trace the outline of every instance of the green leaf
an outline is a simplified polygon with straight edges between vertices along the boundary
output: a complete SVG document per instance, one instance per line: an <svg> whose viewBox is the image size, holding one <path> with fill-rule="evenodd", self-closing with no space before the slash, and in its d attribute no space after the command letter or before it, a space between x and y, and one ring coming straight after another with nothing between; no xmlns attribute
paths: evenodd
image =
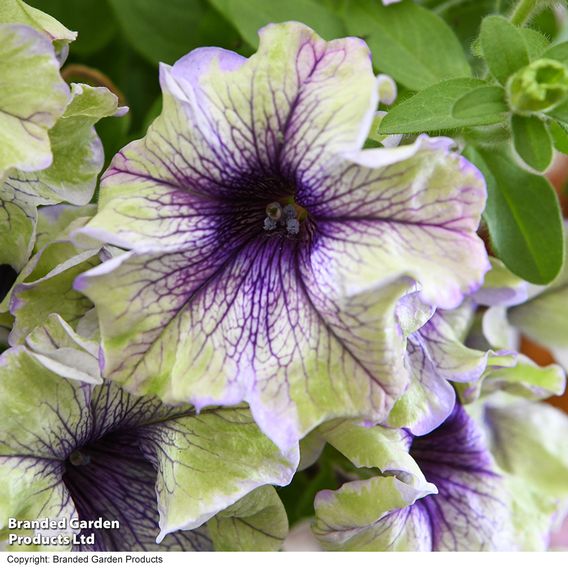
<svg viewBox="0 0 568 568"><path fill-rule="evenodd" d="M532 61L542 56L545 50L546 50L550 43L549 39L544 35L538 31L530 28L522 28L518 30L521 34L525 43L530 60Z"/></svg>
<svg viewBox="0 0 568 568"><path fill-rule="evenodd" d="M550 117L554 119L567 126L568 126L568 101L562 103L558 106L553 109L546 112L545 114Z"/></svg>
<svg viewBox="0 0 568 568"><path fill-rule="evenodd" d="M380 134L398 134L445 130L476 125L488 125L502 121L502 113L477 114L476 116L467 118L458 118L451 115L455 104L466 95L479 88L487 85L481 80L469 78L460 79L450 79L427 88L393 108L385 117L381 123L379 129Z"/></svg>
<svg viewBox="0 0 568 568"><path fill-rule="evenodd" d="M503 85L511 75L519 69L529 64L529 58L527 46L520 31L506 19L500 16L489 16L482 21L480 40L482 50L491 74Z"/></svg>
<svg viewBox="0 0 568 568"><path fill-rule="evenodd" d="M549 130L552 137L553 143L555 148L559 151L565 154L568 154L568 133L565 127L559 123L555 122L551 122L549 126Z"/></svg>
<svg viewBox="0 0 568 568"><path fill-rule="evenodd" d="M512 124L513 142L515 150L524 162L536 171L543 172L548 168L552 161L553 154L552 139L544 122L535 116L527 116L513 115L512 120Z"/></svg>
<svg viewBox="0 0 568 568"><path fill-rule="evenodd" d="M254 48L258 47L258 30L269 23L275 23L293 20L302 22L311 27L325 39L332 39L345 36L345 28L341 19L325 7L311 0L288 0L284 2L266 2L266 0L209 0L211 4L233 24L246 42Z"/></svg>
<svg viewBox="0 0 568 568"><path fill-rule="evenodd" d="M568 64L568 42L564 42L551 47L542 54L542 58L553 59L565 64Z"/></svg>
<svg viewBox="0 0 568 568"><path fill-rule="evenodd" d="M238 46L238 34L205 0L168 0L166 8L162 2L151 0L108 0L127 39L136 50L152 63L164 62L172 63L196 47L207 45L214 45L233 49Z"/></svg>
<svg viewBox="0 0 568 568"><path fill-rule="evenodd" d="M506 149L476 150L468 148L466 152L467 157L476 164L485 176L488 189L488 199L484 217L488 225L493 246L498 256L511 271L528 281L537 284L546 284L552 281L559 272L562 266L564 250L563 227L557 196L550 184L544 177L532 174L517 166Z"/></svg>
<svg viewBox="0 0 568 568"><path fill-rule="evenodd" d="M411 2L405 2L386 7L376 0L359 0L349 2L347 25L350 34L362 37L366 40L373 53L375 63L381 70L390 75L403 85L413 90L423 89L445 79L471 76L471 70L459 41L449 26L437 15Z"/></svg>
<svg viewBox="0 0 568 568"><path fill-rule="evenodd" d="M452 117L459 119L480 119L482 120L488 116L497 115L508 111L508 107L505 101L505 94L503 88L496 86L484 85L469 92L460 98L454 105L452 109Z"/></svg>

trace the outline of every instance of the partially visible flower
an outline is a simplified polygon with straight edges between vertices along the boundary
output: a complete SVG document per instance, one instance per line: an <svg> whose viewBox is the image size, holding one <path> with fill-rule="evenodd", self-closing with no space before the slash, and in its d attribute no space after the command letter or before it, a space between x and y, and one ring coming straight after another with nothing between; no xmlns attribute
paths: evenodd
<svg viewBox="0 0 568 568"><path fill-rule="evenodd" d="M0 24L22 24L30 27L42 33L52 42L60 64L64 62L67 56L70 42L74 41L77 37L77 33L69 30L54 18L47 14L33 7L28 5L21 0L2 0L2 4L0 8Z"/></svg>
<svg viewBox="0 0 568 568"><path fill-rule="evenodd" d="M83 205L89 202L93 194L98 174L102 168L104 156L101 142L94 129L94 124L103 117L122 114L124 109L118 109L116 96L106 89L75 84L71 86L70 100L65 102L62 112L56 122L41 132L28 123L25 129L14 124L8 125L3 133L14 145L12 153L7 143L0 151L0 161L4 161L6 168L0 176L0 222L0 264L7 264L19 271L28 260L34 245L38 206L62 202ZM57 89L52 85L46 85L39 72L31 79L38 88L37 96L42 105L56 97ZM18 97L11 112L13 116L44 116L40 107L26 109ZM40 149L38 140L43 140L45 148ZM46 98L45 91L56 91ZM13 157L17 155L22 156L17 162ZM19 128L22 136L16 137ZM22 27L29 33L37 33ZM35 140L30 144L29 137Z"/></svg>
<svg viewBox="0 0 568 568"><path fill-rule="evenodd" d="M517 399L503 408L479 405L481 417L479 425L459 403L444 424L424 437L413 437L404 430L393 430L380 427L368 428L348 422L330 424L321 428L322 435L361 470L354 470L354 478L335 491L320 491L315 500L316 518L314 532L324 547L333 550L479 551L484 550L539 550L545 548L560 503L568 497L568 449L565 436L568 417L547 405Z"/></svg>
<svg viewBox="0 0 568 568"><path fill-rule="evenodd" d="M568 265L565 261L563 270L552 283L547 286L530 285L512 274L503 266L496 263L493 269L488 275L490 285L486 284L478 293L480 303L490 306L483 317L483 332L489 344L497 348L519 349L521 336L525 336L550 351L558 363L568 370ZM506 290L510 291L508 299L502 296Z"/></svg>
<svg viewBox="0 0 568 568"><path fill-rule="evenodd" d="M83 205L89 202L93 194L97 176L103 164L102 145L93 127L96 122L103 117L123 114L127 109L117 107L117 98L106 89L74 84L70 88L61 77L56 51L62 56L67 44L77 36L52 18L18 0L5 0L0 7L0 131L0 265L8 265L18 272L27 261L33 248L38 206L66 201L76 205Z"/></svg>
<svg viewBox="0 0 568 568"><path fill-rule="evenodd" d="M5 539L10 534L22 537L42 536L22 526L20 530L8 529L8 518L30 521L46 518L87 521L119 521L119 527L72 530L68 527L50 536L76 538L75 543L57 542L12 542L14 548L43 550L63 549L111 551L160 550L208 550L218 543L221 549L278 549L287 531L285 514L273 488L259 486L289 483L298 458L292 452L285 456L259 431L246 408L210 409L197 415L191 407L167 407L155 398L134 398L112 383L92 384L65 379L42 365L42 358L22 347L7 350L0 358L0 532ZM44 339L46 350L62 336L38 329L34 341L36 348ZM202 525L230 505L230 509L213 521L210 532ZM94 542L82 540L94 533Z"/></svg>
<svg viewBox="0 0 568 568"><path fill-rule="evenodd" d="M400 2L403 0L382 0L383 5L387 6L388 5Z"/></svg>
<svg viewBox="0 0 568 568"><path fill-rule="evenodd" d="M478 423L485 431L486 438L497 463L503 472L511 499L515 532L521 550L542 550L548 548L551 536L562 523L568 512L568 440L566 436L568 429L568 416L563 412L546 404L530 401L503 393L498 393L472 407Z"/></svg>
<svg viewBox="0 0 568 568"><path fill-rule="evenodd" d="M52 45L44 35L26 26L15 24L0 24L0 69L3 80L0 86L0 122L2 137L2 143L0 147L0 179L3 179L9 169L15 168L24 171L38 170L48 167L52 162L48 131L63 113L70 97L69 89L59 74L59 66L54 54Z"/></svg>
<svg viewBox="0 0 568 568"><path fill-rule="evenodd" d="M98 213L82 233L130 251L80 276L75 285L95 303L100 319L104 368L103 375L138 393L154 392L167 401L190 402L198 407L247 401L258 424L280 447L288 447L324 420L339 416L363 416L374 421L384 419L410 380L402 364L405 343L394 316L398 301L417 283L422 301L443 308L455 308L466 294L479 287L488 264L483 244L476 233L486 194L483 179L473 166L452 151L450 139L421 137L411 146L360 151L377 105L377 85L366 44L355 38L325 42L301 23L271 25L262 30L259 51L248 60L222 49L197 49L171 67L162 64L163 111L142 140L131 143L115 157L103 180Z"/></svg>

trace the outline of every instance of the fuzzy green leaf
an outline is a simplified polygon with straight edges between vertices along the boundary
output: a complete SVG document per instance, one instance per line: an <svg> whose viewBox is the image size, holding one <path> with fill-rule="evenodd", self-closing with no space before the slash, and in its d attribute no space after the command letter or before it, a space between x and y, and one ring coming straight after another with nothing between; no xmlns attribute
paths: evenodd
<svg viewBox="0 0 568 568"><path fill-rule="evenodd" d="M452 30L439 16L428 10L411 2L405 2L386 7L376 0L360 0L350 3L347 21L348 33L364 38L373 52L375 63L383 71L411 90L419 90L449 78L471 76L471 69L459 41Z"/></svg>
<svg viewBox="0 0 568 568"><path fill-rule="evenodd" d="M385 117L381 123L379 129L379 134L399 134L445 130L477 125L487 125L497 123L502 120L502 108L499 112L475 113L469 117L455 117L452 112L455 104L465 96L478 89L485 87L485 83L481 80L469 78L461 78L447 80L427 88L392 109Z"/></svg>
<svg viewBox="0 0 568 568"><path fill-rule="evenodd" d="M527 46L520 31L504 17L498 16L488 16L482 23L480 36L481 48L491 74L503 85L511 75L519 69L529 64L529 58Z"/></svg>
<svg viewBox="0 0 568 568"><path fill-rule="evenodd" d="M485 177L488 189L488 200L484 216L489 228L493 246L498 256L511 271L532 283L547 284L554 279L562 267L564 252L564 245L562 221L557 196L550 184L544 177L532 174L516 165L511 155L503 148L493 148L489 150L467 150L466 154L480 169Z"/></svg>
<svg viewBox="0 0 568 568"><path fill-rule="evenodd" d="M543 121L534 116L526 116L514 115L512 118L512 124L513 142L515 150L524 162L536 171L543 172L549 167L552 161L553 153L552 140L547 128Z"/></svg>
<svg viewBox="0 0 568 568"><path fill-rule="evenodd" d="M468 119L481 120L485 120L489 117L500 115L508 110L505 100L505 94L503 88L496 86L484 85L473 90L467 93L458 100L454 105L452 109L452 115L454 118L468 120Z"/></svg>

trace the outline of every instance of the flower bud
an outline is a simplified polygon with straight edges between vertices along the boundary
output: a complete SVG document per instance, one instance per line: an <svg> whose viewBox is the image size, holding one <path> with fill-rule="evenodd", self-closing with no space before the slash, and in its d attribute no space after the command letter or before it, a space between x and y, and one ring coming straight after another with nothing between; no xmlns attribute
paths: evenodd
<svg viewBox="0 0 568 568"><path fill-rule="evenodd" d="M516 114L529 115L550 110L560 104L568 98L568 68L559 61L548 59L540 59L517 71L507 82L507 96L511 110Z"/></svg>

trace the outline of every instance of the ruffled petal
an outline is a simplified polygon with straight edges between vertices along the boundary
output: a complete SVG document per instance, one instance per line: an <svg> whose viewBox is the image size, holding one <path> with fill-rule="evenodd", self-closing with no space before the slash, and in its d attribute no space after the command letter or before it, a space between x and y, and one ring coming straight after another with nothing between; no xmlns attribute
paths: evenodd
<svg viewBox="0 0 568 568"><path fill-rule="evenodd" d="M282 448L287 448L324 420L340 416L365 416L375 421L385 418L396 398L404 392L408 379L403 365L404 339L395 322L394 313L397 301L408 289L408 283L398 282L382 289L343 300L328 301L318 290L322 285L316 275L298 277L294 258L275 250L270 241L245 251L231 263L209 263L207 271L187 273L195 251L130 253L109 261L79 277L74 285L96 304L100 320L104 358L104 373L139 393L152 392L171 402L188 401L200 408L212 404L230 405L246 400L262 430Z"/></svg>
<svg viewBox="0 0 568 568"><path fill-rule="evenodd" d="M359 550L470 551L511 549L513 532L508 493L485 443L481 432L461 406L457 406L445 423L429 435L412 439L401 430L390 431L380 427L365 429L351 425L346 432L338 437L337 431L327 440L357 465L373 466L380 468L381 476L347 483L337 491L322 491L316 498L316 522L314 532L326 548L338 550ZM400 442L393 446L397 436Z"/></svg>
<svg viewBox="0 0 568 568"><path fill-rule="evenodd" d="M0 24L0 73L2 80L0 87L0 130L3 136L0 152L0 176L12 167L27 172L48 167L52 161L48 131L63 113L69 98L69 88L59 74L59 66L50 41L41 33L27 26L16 24Z"/></svg>
<svg viewBox="0 0 568 568"><path fill-rule="evenodd" d="M464 159L447 150L451 142L446 139L430 139L421 136L413 145L390 149L364 150L354 154L325 171L314 171L304 185L312 190L302 195L302 202L315 218L322 241L313 254L314 261L329 268L350 293L402 275L410 276L418 282L423 300L430 305L449 309L457 307L465 296L479 288L489 265L483 242L476 234L485 201L485 186L481 173Z"/></svg>

